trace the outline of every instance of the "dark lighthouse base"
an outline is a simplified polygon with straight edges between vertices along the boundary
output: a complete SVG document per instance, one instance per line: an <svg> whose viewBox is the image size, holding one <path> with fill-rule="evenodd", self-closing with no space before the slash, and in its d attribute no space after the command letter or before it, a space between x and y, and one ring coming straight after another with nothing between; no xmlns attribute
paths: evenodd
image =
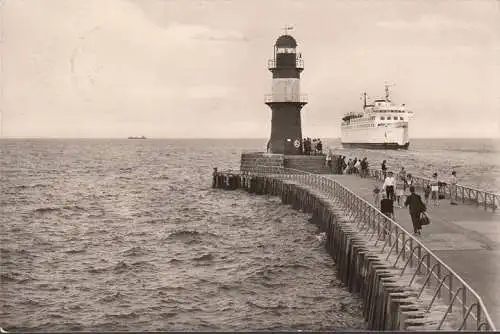
<svg viewBox="0 0 500 334"><path fill-rule="evenodd" d="M408 141L407 143L403 145L399 145L398 143L341 143L343 147L350 148L354 148L375 149L408 149L410 144Z"/></svg>

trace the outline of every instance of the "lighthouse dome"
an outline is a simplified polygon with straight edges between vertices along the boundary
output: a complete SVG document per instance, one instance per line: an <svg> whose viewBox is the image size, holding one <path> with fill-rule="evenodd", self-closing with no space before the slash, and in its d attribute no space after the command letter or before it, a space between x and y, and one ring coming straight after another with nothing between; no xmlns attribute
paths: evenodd
<svg viewBox="0 0 500 334"><path fill-rule="evenodd" d="M297 45L297 43L295 39L290 35L281 35L277 40L275 44L276 47L283 48L295 48Z"/></svg>

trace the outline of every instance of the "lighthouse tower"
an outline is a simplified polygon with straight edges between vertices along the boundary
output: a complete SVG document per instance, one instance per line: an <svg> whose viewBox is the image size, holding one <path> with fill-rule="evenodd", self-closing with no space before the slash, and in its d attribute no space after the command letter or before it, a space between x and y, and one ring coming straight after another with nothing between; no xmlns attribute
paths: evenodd
<svg viewBox="0 0 500 334"><path fill-rule="evenodd" d="M285 29L285 34L278 38L274 46L274 57L268 61L268 67L271 72L273 77L272 84L272 94L265 95L265 103L272 109L271 134L269 145L269 151L272 153L291 155L301 154L302 142L301 117L301 110L307 103L306 96L300 94L300 74L303 69L303 61L301 55L296 53L297 42Z"/></svg>

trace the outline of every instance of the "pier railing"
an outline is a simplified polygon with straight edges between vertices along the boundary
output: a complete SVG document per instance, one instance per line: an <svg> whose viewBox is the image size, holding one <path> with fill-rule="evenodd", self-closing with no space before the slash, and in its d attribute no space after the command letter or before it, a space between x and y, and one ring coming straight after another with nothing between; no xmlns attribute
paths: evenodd
<svg viewBox="0 0 500 334"><path fill-rule="evenodd" d="M427 310L429 311L438 298L448 306L444 315L436 329L440 329L453 310L458 307L461 317L458 330L473 329L479 331L496 331L495 326L480 296L456 273L421 242L409 233L395 221L380 212L376 207L336 181L317 174L313 174L302 171L280 167L258 166L252 171L243 173L250 175L263 175L286 179L296 182L325 194L331 200L336 199L342 208L356 218L357 224L361 229L371 232L371 237L374 245L383 243L382 252L388 249L387 261L392 254L396 255L396 259L393 265L396 269L397 263L405 263L400 275L410 268L415 269L415 273L408 286L416 285L417 281L421 284L418 297L420 298L425 288L433 292L433 296L429 303Z"/></svg>
<svg viewBox="0 0 500 334"><path fill-rule="evenodd" d="M486 210L491 208L494 212L500 205L500 194L485 191L462 185L457 184L453 186L448 183L442 186L443 191L441 192L446 198L450 198L452 196L458 201L465 203L474 204L478 207L481 206ZM422 190L433 182L431 179L420 176L413 176L412 173L413 184L415 187ZM383 174L381 170L371 169L369 171L369 175L383 182ZM395 172L395 178L399 177L396 172ZM403 181L397 180L397 183Z"/></svg>

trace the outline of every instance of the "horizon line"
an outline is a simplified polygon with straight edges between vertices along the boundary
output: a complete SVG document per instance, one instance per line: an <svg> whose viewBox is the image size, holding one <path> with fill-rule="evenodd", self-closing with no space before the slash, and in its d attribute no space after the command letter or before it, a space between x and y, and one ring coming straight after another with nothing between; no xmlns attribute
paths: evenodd
<svg viewBox="0 0 500 334"><path fill-rule="evenodd" d="M268 140L268 138L262 137L147 137L144 139L139 139L142 140L165 139L176 140L230 140ZM0 140L5 139L130 139L126 137L66 137L62 136L60 137L38 136L1 136ZM410 139L487 139L496 140L500 139L500 136L496 137L457 137L452 136L448 137L414 137ZM326 139L340 140L340 137L313 137L325 140Z"/></svg>

